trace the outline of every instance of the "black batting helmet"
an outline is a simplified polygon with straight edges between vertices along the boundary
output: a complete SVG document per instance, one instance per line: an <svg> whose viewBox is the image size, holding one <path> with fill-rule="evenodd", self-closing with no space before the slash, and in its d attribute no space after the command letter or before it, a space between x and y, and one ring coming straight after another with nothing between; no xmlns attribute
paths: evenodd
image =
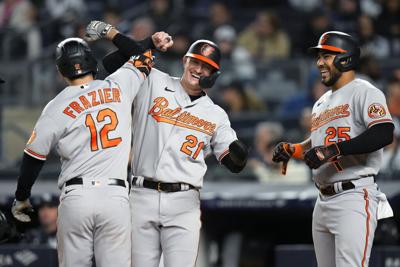
<svg viewBox="0 0 400 267"><path fill-rule="evenodd" d="M190 47L185 55L186 56L198 59L210 65L216 69L218 70L220 69L220 65L221 53L219 48L215 43L208 40L196 40Z"/></svg>
<svg viewBox="0 0 400 267"><path fill-rule="evenodd" d="M355 69L359 63L360 55L360 48L358 44L354 38L350 35L342 32L336 31L330 31L322 34L318 42L318 45L313 47L309 48L309 51L317 51L322 50L337 53L333 62L335 66L339 71L343 72Z"/></svg>
<svg viewBox="0 0 400 267"><path fill-rule="evenodd" d="M98 70L97 66L97 62L93 55L92 56L91 50L88 45L83 39L79 38L68 38L58 44L56 50L56 64L61 74L66 77L70 79L74 79L87 74L92 73L94 77Z"/></svg>

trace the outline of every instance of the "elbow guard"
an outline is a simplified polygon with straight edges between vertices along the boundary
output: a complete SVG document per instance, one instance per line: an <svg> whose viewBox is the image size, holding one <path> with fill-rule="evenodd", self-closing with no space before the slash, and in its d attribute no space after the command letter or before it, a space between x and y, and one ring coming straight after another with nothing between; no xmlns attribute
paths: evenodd
<svg viewBox="0 0 400 267"><path fill-rule="evenodd" d="M230 144L229 147L229 152L221 161L221 163L225 165L230 171L234 173L238 173L243 170L246 165L248 156L248 149L246 145L244 143L239 140L236 140Z"/></svg>

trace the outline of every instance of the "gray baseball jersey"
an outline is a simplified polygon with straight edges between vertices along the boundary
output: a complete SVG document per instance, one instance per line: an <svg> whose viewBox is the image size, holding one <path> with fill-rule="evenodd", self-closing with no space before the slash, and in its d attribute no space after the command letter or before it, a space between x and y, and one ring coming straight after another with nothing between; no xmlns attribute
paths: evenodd
<svg viewBox="0 0 400 267"><path fill-rule="evenodd" d="M92 257L95 256L96 266L131 266L131 242L130 237L131 227L127 179L127 169L131 144L131 108L133 100L144 80L143 74L129 62L104 80L95 80L81 86L68 86L51 101L45 108L36 124L32 135L26 146L25 152L35 158L45 160L51 149L55 148L61 158L62 168L58 182L61 192L57 229L59 266L64 267L83 266L92 267ZM72 183L72 178L83 179L78 183Z"/></svg>
<svg viewBox="0 0 400 267"><path fill-rule="evenodd" d="M214 154L219 160L228 153L230 143L237 139L235 131L231 128L227 114L206 95L192 101L181 85L179 78L173 78L163 72L153 69L134 101L133 150L132 170L134 175L155 181L171 183L186 183L201 189L206 168L205 159L208 155ZM140 182L132 187L131 199L132 229L132 258L133 266L142 267L158 267L161 253L163 253L165 267L183 267L194 266L197 256L201 223L200 218L200 198L198 190L191 190L167 193L140 187Z"/></svg>
<svg viewBox="0 0 400 267"><path fill-rule="evenodd" d="M230 143L237 139L235 131L231 128L229 119L225 111L213 103L211 99L206 95L192 102L187 94L181 86L179 78L174 78L154 68L149 77L143 85L143 89L138 94L134 102L133 149L134 154L132 166L133 174L153 178L158 181L167 182L181 182L190 184L201 189L207 167L204 161L206 157L212 153L219 159L226 155ZM135 123L140 120L145 120L145 123Z"/></svg>
<svg viewBox="0 0 400 267"><path fill-rule="evenodd" d="M314 105L312 113L312 119L311 140L312 146L326 145L351 139L359 135L367 129L378 123L393 122L387 107L385 96L381 91L365 80L356 79L334 92L329 91L322 96ZM319 184L330 184L334 182L345 180L351 180L370 175L371 176L377 174L382 163L382 149L368 154L340 156L336 162L329 164L325 164L313 171L313 179Z"/></svg>
<svg viewBox="0 0 400 267"><path fill-rule="evenodd" d="M62 165L58 183L60 190L67 179L75 177L82 177L93 178L102 177L127 178L127 166L131 143L131 105L140 85L144 79L142 74L128 62L122 68L109 76L104 80L95 80L85 85L77 86L68 86L47 104L36 124L32 135L25 148L25 153L38 159L45 160L51 149L55 148L60 156Z"/></svg>
<svg viewBox="0 0 400 267"><path fill-rule="evenodd" d="M318 266L331 267L339 266L343 267L358 266L367 267L378 219L391 216L391 209L384 194L379 191L373 177L378 173L382 159L382 149L366 154L341 156L334 162L328 163L313 171L313 179L320 186L332 183L337 194L330 196L320 194L314 207L312 230L314 245ZM315 103L312 113L312 119L311 140L312 146L328 145L337 142L346 141L359 135L372 126L381 123L392 122L383 93L365 80L355 79L334 92L330 91L325 94ZM355 188L350 190L342 190L342 181L351 180Z"/></svg>

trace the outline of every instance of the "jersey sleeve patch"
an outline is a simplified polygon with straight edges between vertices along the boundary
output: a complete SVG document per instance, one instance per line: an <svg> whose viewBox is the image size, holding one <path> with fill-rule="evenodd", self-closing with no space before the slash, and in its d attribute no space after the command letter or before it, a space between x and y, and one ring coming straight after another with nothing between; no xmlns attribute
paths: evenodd
<svg viewBox="0 0 400 267"><path fill-rule="evenodd" d="M374 103L370 105L369 104L368 111L368 116L373 119L377 119L382 118L387 114L385 107L382 104L378 103Z"/></svg>
<svg viewBox="0 0 400 267"><path fill-rule="evenodd" d="M24 151L24 152L33 157L40 160L46 160L46 156L39 154L27 148Z"/></svg>

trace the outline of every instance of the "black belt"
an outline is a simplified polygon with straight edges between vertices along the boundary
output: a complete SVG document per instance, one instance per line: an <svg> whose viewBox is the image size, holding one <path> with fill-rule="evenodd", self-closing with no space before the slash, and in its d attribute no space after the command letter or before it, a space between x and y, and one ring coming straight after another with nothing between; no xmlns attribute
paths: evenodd
<svg viewBox="0 0 400 267"><path fill-rule="evenodd" d="M333 184L329 185L319 186L316 184L316 186L323 195L327 196L331 196L336 194L339 193L339 192L336 192ZM355 187L354 183L353 183L350 181L343 181L345 182L341 182L341 186L342 190L340 192L342 192L347 190L354 189ZM366 174L368 175L361 175L359 179L369 177L373 177L375 183L375 175L371 174Z"/></svg>
<svg viewBox="0 0 400 267"><path fill-rule="evenodd" d="M326 196L332 196L338 193L338 192L335 191L334 186L335 185L325 185L327 186L323 186L317 187L321 193L322 194ZM355 185L350 181L346 182L342 182L341 187L342 187L342 191L350 190L355 188Z"/></svg>
<svg viewBox="0 0 400 267"><path fill-rule="evenodd" d="M195 187L189 184L183 183L166 183L153 181L145 179L143 181L142 187L156 190L160 192L173 192L184 191L192 189L196 189ZM133 177L132 180L132 186L137 186L136 182L138 179L138 177ZM182 189L186 187L187 189Z"/></svg>
<svg viewBox="0 0 400 267"><path fill-rule="evenodd" d="M82 185L83 183L83 179L80 177L74 177L65 182L65 186L76 185ZM119 186L126 187L125 182L124 180L120 179L113 178L109 178L107 184L110 185L114 185ZM95 185L95 181L92 181L92 184Z"/></svg>

